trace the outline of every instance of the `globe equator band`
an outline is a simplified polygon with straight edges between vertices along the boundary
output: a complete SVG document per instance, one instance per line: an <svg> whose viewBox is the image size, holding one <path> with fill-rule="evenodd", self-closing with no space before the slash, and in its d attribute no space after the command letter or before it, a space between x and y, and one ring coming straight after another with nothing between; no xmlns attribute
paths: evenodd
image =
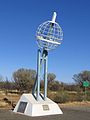
<svg viewBox="0 0 90 120"><path fill-rule="evenodd" d="M54 41L49 40L42 38L39 36L36 37L40 39L39 40L43 41L54 44L60 45L61 43Z"/></svg>

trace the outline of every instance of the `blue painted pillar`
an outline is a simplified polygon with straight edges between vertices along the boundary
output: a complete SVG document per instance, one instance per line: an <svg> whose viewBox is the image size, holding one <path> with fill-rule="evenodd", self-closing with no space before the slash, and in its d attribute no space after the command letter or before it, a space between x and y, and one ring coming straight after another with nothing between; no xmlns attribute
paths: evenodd
<svg viewBox="0 0 90 120"><path fill-rule="evenodd" d="M46 100L47 96L47 67L48 55L46 55L44 59L44 100Z"/></svg>
<svg viewBox="0 0 90 120"><path fill-rule="evenodd" d="M40 96L40 64L41 56L41 52L39 48L38 50L37 63L37 94L36 92L37 96L36 94L37 102L39 100Z"/></svg>

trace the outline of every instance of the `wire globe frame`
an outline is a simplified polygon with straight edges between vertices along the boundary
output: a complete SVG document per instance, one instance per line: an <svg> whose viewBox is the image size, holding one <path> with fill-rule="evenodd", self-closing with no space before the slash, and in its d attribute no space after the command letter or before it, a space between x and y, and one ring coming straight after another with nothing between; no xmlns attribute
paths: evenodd
<svg viewBox="0 0 90 120"><path fill-rule="evenodd" d="M36 32L37 43L38 43L39 48L47 50L51 50L56 48L56 47L60 45L63 39L63 32L61 28L58 23L54 22L54 23L51 21L47 21L45 22L40 25L39 26Z"/></svg>

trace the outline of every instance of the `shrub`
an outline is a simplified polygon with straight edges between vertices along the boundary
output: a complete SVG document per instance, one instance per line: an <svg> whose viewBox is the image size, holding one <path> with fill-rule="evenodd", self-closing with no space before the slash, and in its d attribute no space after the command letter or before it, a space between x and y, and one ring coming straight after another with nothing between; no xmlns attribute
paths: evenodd
<svg viewBox="0 0 90 120"><path fill-rule="evenodd" d="M51 94L53 93L49 94L49 98L50 98L57 103L64 103L69 101L69 96L67 92L57 92L55 93Z"/></svg>
<svg viewBox="0 0 90 120"><path fill-rule="evenodd" d="M76 101L82 102L84 99L83 93L81 92L77 92L76 98L75 102Z"/></svg>

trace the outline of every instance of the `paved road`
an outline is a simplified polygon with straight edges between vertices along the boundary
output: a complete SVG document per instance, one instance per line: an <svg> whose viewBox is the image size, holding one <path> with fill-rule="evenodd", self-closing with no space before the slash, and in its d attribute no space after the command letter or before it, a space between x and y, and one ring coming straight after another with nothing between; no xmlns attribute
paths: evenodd
<svg viewBox="0 0 90 120"><path fill-rule="evenodd" d="M51 116L37 117L30 117L18 114L13 113L12 111L6 110L1 110L0 108L0 120L90 120L90 112L89 111L75 110L77 109L73 110L75 109L64 108L62 109L64 113L63 115L55 115Z"/></svg>

